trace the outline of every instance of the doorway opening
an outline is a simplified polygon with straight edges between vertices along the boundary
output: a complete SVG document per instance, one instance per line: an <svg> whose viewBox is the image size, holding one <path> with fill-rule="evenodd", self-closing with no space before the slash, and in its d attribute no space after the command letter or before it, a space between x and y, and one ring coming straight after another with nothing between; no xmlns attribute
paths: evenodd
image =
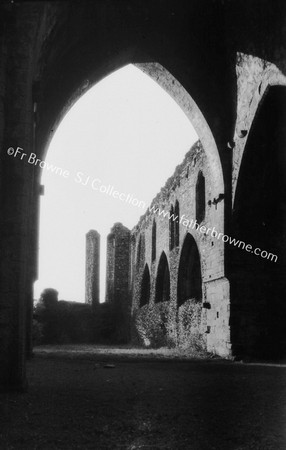
<svg viewBox="0 0 286 450"><path fill-rule="evenodd" d="M193 237L190 233L187 233L184 242L182 249L179 266L177 300L178 298L178 308L186 301L192 299L199 302L202 298L202 285L201 266L199 253L197 245Z"/></svg>

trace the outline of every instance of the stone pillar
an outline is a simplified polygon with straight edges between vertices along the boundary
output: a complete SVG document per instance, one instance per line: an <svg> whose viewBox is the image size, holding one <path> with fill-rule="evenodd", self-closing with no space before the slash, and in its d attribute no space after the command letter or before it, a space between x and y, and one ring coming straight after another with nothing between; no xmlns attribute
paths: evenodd
<svg viewBox="0 0 286 450"><path fill-rule="evenodd" d="M130 240L131 234L129 229L125 227L120 223L116 223L113 227L107 239L107 263L106 286L106 301L112 304L116 322L116 339L121 342L127 342L130 338L130 316L131 310L129 290L130 264Z"/></svg>
<svg viewBox="0 0 286 450"><path fill-rule="evenodd" d="M85 281L86 285L85 298L85 302L93 306L98 305L99 303L99 287L100 265L100 234L94 230L90 230L86 235L86 279Z"/></svg>
<svg viewBox="0 0 286 450"><path fill-rule="evenodd" d="M36 22L32 5L16 8L11 4L7 13L11 14L7 19L1 42L0 56L3 61L0 72L0 93L4 94L5 106L5 117L3 117L3 109L2 98L0 104L0 140L1 144L0 153L0 245L1 249L0 270L0 390L24 390L26 386L26 373L25 366L27 342L27 320L30 326L31 317L29 310L33 283L35 279L35 256L36 247L31 225L34 220L34 206L37 200L37 174L40 168L28 163L28 158L34 147L33 123L34 119L32 96L33 67L35 63L31 49L36 39L38 26Z"/></svg>
<svg viewBox="0 0 286 450"><path fill-rule="evenodd" d="M107 237L107 247L106 270L106 290L105 299L106 303L113 303L114 299L114 274L115 252L115 235L111 232Z"/></svg>

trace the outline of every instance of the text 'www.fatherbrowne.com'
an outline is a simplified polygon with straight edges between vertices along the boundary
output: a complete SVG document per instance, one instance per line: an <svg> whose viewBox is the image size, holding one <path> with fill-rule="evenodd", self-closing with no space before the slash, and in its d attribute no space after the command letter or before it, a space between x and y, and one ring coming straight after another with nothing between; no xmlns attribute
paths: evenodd
<svg viewBox="0 0 286 450"><path fill-rule="evenodd" d="M248 253L252 253L264 259L267 259L274 262L277 262L278 256L272 253L270 253L257 247L255 248L250 244L246 244L245 242L231 237L225 234L218 232L215 227L209 228L203 225L200 225L197 221L192 219L188 220L186 216L183 213L180 218L179 216L154 206L149 207L149 211L162 217L166 218L175 222L179 221L179 223L188 228L194 230L194 229L205 235L209 235L214 238L219 239L226 243L227 242L232 245L236 247L241 248L248 252Z"/></svg>

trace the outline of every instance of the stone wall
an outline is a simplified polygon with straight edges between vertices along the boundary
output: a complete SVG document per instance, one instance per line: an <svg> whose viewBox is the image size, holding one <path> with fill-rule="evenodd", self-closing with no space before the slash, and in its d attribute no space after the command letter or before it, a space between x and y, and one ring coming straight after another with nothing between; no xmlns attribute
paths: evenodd
<svg viewBox="0 0 286 450"><path fill-rule="evenodd" d="M132 287L132 332L133 340L147 346L158 346L163 345L202 349L224 356L230 356L229 327L229 289L228 282L224 275L224 244L221 239L216 239L216 234L223 232L223 195L218 199L212 198L213 191L211 169L201 143L197 142L186 155L182 164L177 167L173 176L169 178L144 215L132 231ZM150 292L147 301L143 297L148 289L148 272L150 276ZM169 219L168 212L174 215Z"/></svg>

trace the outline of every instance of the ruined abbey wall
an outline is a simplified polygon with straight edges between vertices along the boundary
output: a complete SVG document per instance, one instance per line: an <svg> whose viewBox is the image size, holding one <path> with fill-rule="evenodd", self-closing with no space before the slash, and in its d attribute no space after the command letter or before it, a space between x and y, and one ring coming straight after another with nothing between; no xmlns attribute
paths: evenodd
<svg viewBox="0 0 286 450"><path fill-rule="evenodd" d="M230 346L229 339L229 289L228 282L224 275L224 243L215 237L216 233L223 232L224 225L222 220L223 198L217 200L211 196L213 191L211 169L201 143L197 142L188 153L183 162L154 199L149 209L132 231L131 276L133 339L147 346L169 345L170 346L193 347L206 350L225 356L229 355ZM160 210L175 215L170 218L159 214Z"/></svg>

